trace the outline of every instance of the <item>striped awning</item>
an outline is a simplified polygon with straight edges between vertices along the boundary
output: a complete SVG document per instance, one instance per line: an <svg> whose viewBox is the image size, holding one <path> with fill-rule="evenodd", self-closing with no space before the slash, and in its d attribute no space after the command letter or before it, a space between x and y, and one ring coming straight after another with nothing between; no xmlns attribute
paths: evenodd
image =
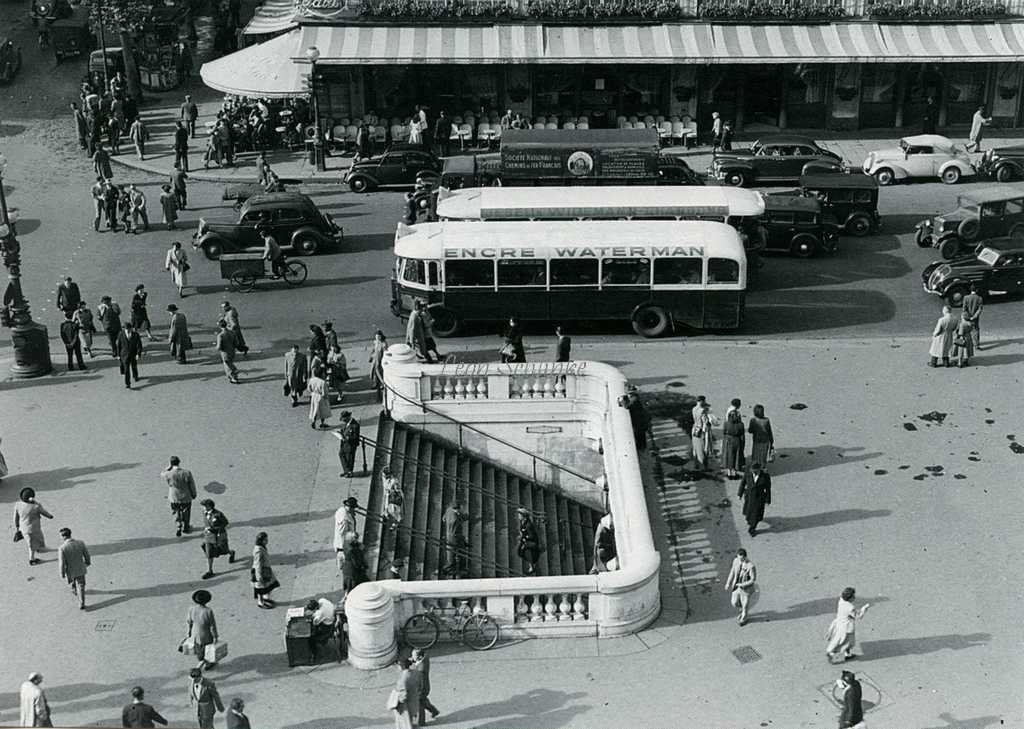
<svg viewBox="0 0 1024 729"><path fill-rule="evenodd" d="M262 4L256 8L253 18L246 26L242 33L246 35L258 35L278 33L298 26L293 19L294 13L293 0L265 0Z"/></svg>
<svg viewBox="0 0 1024 729"><path fill-rule="evenodd" d="M308 95L307 79L311 64L292 60L296 55L296 45L300 35L299 31L295 30L263 42L243 49L229 55L204 63L200 70L200 76L207 86L226 93L252 97L284 98Z"/></svg>
<svg viewBox="0 0 1024 729"><path fill-rule="evenodd" d="M321 51L320 64L401 64L596 63L662 64L691 62L709 64L894 62L911 60L939 62L1024 60L1024 23L998 23L959 25L930 25L859 23L841 23L810 25L720 25L705 22L632 26L551 26L523 24L424 27L391 25L304 26L296 54L313 45Z"/></svg>

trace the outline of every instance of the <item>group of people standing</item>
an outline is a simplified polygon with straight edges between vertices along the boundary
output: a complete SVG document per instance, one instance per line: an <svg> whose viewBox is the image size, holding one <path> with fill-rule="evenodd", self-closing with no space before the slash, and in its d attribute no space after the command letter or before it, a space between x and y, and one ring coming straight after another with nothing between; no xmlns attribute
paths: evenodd
<svg viewBox="0 0 1024 729"><path fill-rule="evenodd" d="M936 367L940 365L947 367L955 366L963 368L969 366L969 361L975 351L981 349L980 334L980 318L984 305L976 286L972 284L969 293L963 298L961 314L957 317L949 305L943 306L942 312L933 330L929 353L929 367Z"/></svg>

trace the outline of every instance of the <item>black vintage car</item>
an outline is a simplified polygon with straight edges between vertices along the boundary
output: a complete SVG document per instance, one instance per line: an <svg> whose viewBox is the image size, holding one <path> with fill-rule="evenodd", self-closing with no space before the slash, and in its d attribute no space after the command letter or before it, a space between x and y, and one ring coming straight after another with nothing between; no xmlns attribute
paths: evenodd
<svg viewBox="0 0 1024 729"><path fill-rule="evenodd" d="M990 240L979 246L974 254L958 257L952 260L931 262L922 272L922 282L926 292L945 298L950 305L959 306L973 283L983 297L1002 294L1024 294L1024 245L1009 238Z"/></svg>
<svg viewBox="0 0 1024 729"><path fill-rule="evenodd" d="M976 247L978 242L998 237L1009 236L1024 244L1024 184L1018 183L979 189L962 193L957 197L957 209L925 219L916 226L916 241L919 246L936 248L944 259L952 259L962 252Z"/></svg>
<svg viewBox="0 0 1024 729"><path fill-rule="evenodd" d="M343 231L327 214L320 212L310 198L302 194L291 192L257 194L247 199L242 206L237 219L223 220L200 219L198 228L193 237L193 247L197 250L202 249L207 259L216 260L221 254L259 250L264 245L257 231L258 226L266 226L284 251L308 256L332 244L342 242Z"/></svg>
<svg viewBox="0 0 1024 729"><path fill-rule="evenodd" d="M762 183L797 182L803 174L841 172L846 169L839 155L822 147L811 138L797 135L780 134L764 137L754 142L750 148L736 149L716 154L707 172L709 177L722 183L739 187Z"/></svg>
<svg viewBox="0 0 1024 729"><path fill-rule="evenodd" d="M817 198L827 219L834 220L846 233L856 236L865 236L879 231L881 220L878 211L878 184L874 177L858 173L848 174L813 174L803 175L800 180L801 190L805 196Z"/></svg>
<svg viewBox="0 0 1024 729"><path fill-rule="evenodd" d="M434 186L439 182L442 168L442 161L434 155L419 148L408 145L393 145L384 153L354 162L343 180L352 192L359 193L369 192L381 188L412 188L419 179L424 179Z"/></svg>
<svg viewBox="0 0 1024 729"><path fill-rule="evenodd" d="M830 253L834 251L838 241L838 224L825 221L820 202L813 198L794 195L764 195L765 211L761 221L766 233L764 251L782 252L803 258L811 257L819 253Z"/></svg>
<svg viewBox="0 0 1024 729"><path fill-rule="evenodd" d="M1024 145L1020 146L1008 146L989 149L984 153L978 166L978 175L1002 182L1008 182L1024 179Z"/></svg>

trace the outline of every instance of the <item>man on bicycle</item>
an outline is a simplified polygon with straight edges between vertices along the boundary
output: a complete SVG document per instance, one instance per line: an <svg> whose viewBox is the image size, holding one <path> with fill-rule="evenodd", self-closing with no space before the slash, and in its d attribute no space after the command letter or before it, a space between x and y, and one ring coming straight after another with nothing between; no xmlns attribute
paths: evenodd
<svg viewBox="0 0 1024 729"><path fill-rule="evenodd" d="M260 226L256 231L262 236L264 243L263 260L269 260L271 265L274 276L279 277L283 275L285 256L279 244L271 234L268 228L264 226Z"/></svg>

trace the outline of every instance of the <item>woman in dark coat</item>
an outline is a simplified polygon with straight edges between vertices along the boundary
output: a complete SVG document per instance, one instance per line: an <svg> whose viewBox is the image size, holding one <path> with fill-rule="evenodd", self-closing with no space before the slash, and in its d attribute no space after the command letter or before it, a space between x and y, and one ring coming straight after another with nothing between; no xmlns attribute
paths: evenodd
<svg viewBox="0 0 1024 729"><path fill-rule="evenodd" d="M351 537L345 540L343 551L344 561L342 566L343 578L343 589L347 593L360 584L368 580L367 569L363 544L353 535L348 535Z"/></svg>
<svg viewBox="0 0 1024 729"><path fill-rule="evenodd" d="M519 540L517 548L517 554L525 564L525 574L534 575L539 555L539 538L536 526L533 521L531 513L526 509L522 507L516 510L519 517Z"/></svg>
<svg viewBox="0 0 1024 729"><path fill-rule="evenodd" d="M756 533L756 527L764 518L765 506L771 503L771 480L769 474L763 471L759 462L753 462L750 469L744 477L738 492L738 497L743 499L743 513L747 522L749 535L753 537Z"/></svg>
<svg viewBox="0 0 1024 729"><path fill-rule="evenodd" d="M148 314L147 304L148 294L143 284L136 285L136 289L131 302L131 321L134 328L140 332L145 331L149 340L152 341L151 324Z"/></svg>
<svg viewBox="0 0 1024 729"><path fill-rule="evenodd" d="M751 463L767 464L773 459L769 456L774 448L774 438L771 423L765 415L763 404L756 404L753 410L754 415L749 422L747 431L752 435L753 444L750 459Z"/></svg>
<svg viewBox="0 0 1024 729"><path fill-rule="evenodd" d="M744 430L742 419L737 410L731 410L728 415L723 430L723 445L722 466L728 479L738 477L742 465Z"/></svg>
<svg viewBox="0 0 1024 729"><path fill-rule="evenodd" d="M202 548L206 556L208 568L202 579L208 579L214 577L213 566L213 559L222 555L229 555L229 563L233 563L235 559L235 551L230 549L227 532L228 519L222 512L216 509L214 501L210 499L204 499L199 503L204 507L205 511L203 516L205 525Z"/></svg>
<svg viewBox="0 0 1024 729"><path fill-rule="evenodd" d="M526 358L523 340L522 332L516 317L512 316L506 329L504 335L504 344L501 355L501 361L504 363L521 363L526 362Z"/></svg>

